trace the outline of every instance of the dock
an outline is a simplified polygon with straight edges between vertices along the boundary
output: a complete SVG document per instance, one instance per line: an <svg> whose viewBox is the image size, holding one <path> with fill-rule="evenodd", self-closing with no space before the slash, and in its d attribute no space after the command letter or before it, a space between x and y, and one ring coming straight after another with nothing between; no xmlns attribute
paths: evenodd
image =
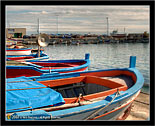
<svg viewBox="0 0 155 126"><path fill-rule="evenodd" d="M149 119L150 113L150 95L145 93L141 92L139 96L134 101L132 105L132 108L130 114L125 120L136 120L134 121L139 120L144 120L144 121Z"/></svg>

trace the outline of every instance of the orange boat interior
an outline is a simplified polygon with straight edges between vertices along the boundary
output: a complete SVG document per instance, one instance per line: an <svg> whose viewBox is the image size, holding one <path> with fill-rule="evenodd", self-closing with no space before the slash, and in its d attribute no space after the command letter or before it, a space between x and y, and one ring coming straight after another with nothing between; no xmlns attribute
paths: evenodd
<svg viewBox="0 0 155 126"><path fill-rule="evenodd" d="M114 75L116 75L111 78L107 78L107 72L104 73L106 73L106 77L104 77L102 71L102 76L98 73L94 73L95 75L87 74L87 76L83 74L83 76L68 78L55 80L41 81L38 82L53 89L61 93L65 101L65 104L77 103L80 97L80 102L88 100L90 100L107 96L113 94L118 91L124 91L131 87L134 83L135 83L136 79L135 75L132 73L127 71L122 73L121 76L117 76L120 75L120 72L116 71L114 72L110 72L108 73L110 76L110 73ZM122 80L123 78L127 79L123 82L118 80ZM127 80L129 80L129 84L127 84ZM118 79L118 77L120 78L122 79Z"/></svg>
<svg viewBox="0 0 155 126"><path fill-rule="evenodd" d="M44 63L40 62L30 62L37 65L43 66L44 67L40 69L49 69L49 67L56 69L61 69L65 68L74 67L82 65L86 63L84 60L83 62L79 62L67 63L68 62L64 63L53 63L55 62L51 63L47 63L43 62Z"/></svg>

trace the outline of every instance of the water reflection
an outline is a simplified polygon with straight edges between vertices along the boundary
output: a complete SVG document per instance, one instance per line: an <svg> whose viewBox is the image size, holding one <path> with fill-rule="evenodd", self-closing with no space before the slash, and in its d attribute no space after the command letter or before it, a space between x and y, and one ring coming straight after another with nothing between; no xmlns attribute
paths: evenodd
<svg viewBox="0 0 155 126"><path fill-rule="evenodd" d="M123 67L128 67L129 65L129 57L132 55L137 57L137 61L136 66L144 76L145 82L146 84L150 84L150 75L149 77L150 70L149 72L150 66L150 44L148 43L118 43L116 44L81 44L77 46L78 45L64 45L66 44L60 45L49 45L48 47L44 48L44 52L48 54L53 60L56 59L83 59L85 55L85 53L90 53L90 57L91 63L89 70L97 69L118 68ZM30 46L36 48L38 46L32 45Z"/></svg>

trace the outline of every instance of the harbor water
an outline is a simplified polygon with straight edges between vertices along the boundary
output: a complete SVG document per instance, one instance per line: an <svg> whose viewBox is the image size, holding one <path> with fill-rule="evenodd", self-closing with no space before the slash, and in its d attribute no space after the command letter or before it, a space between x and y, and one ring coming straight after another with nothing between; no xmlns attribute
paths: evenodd
<svg viewBox="0 0 155 126"><path fill-rule="evenodd" d="M143 88L142 91L146 93L149 93L150 77L150 44L148 43L111 43L109 44L88 44L70 45L62 44L50 45L44 48L43 48L45 53L49 55L50 59L56 60L69 59L82 59L85 57L85 53L90 53L91 66L90 64L89 70L105 69L114 68L119 68L128 67L129 65L129 60L130 56L136 56L136 66L143 75L144 77L145 83ZM30 45L30 47L34 48L38 48L37 47L36 45Z"/></svg>

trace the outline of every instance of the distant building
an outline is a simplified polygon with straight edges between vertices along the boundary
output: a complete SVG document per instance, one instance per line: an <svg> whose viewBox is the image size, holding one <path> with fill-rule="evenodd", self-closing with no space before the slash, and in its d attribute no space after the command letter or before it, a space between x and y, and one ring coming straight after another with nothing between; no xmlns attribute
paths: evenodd
<svg viewBox="0 0 155 126"><path fill-rule="evenodd" d="M144 34L142 33L129 33L127 37L129 39L136 39L134 40L142 39Z"/></svg>
<svg viewBox="0 0 155 126"><path fill-rule="evenodd" d="M23 38L24 35L26 35L26 28L6 28L6 37L9 38Z"/></svg>

